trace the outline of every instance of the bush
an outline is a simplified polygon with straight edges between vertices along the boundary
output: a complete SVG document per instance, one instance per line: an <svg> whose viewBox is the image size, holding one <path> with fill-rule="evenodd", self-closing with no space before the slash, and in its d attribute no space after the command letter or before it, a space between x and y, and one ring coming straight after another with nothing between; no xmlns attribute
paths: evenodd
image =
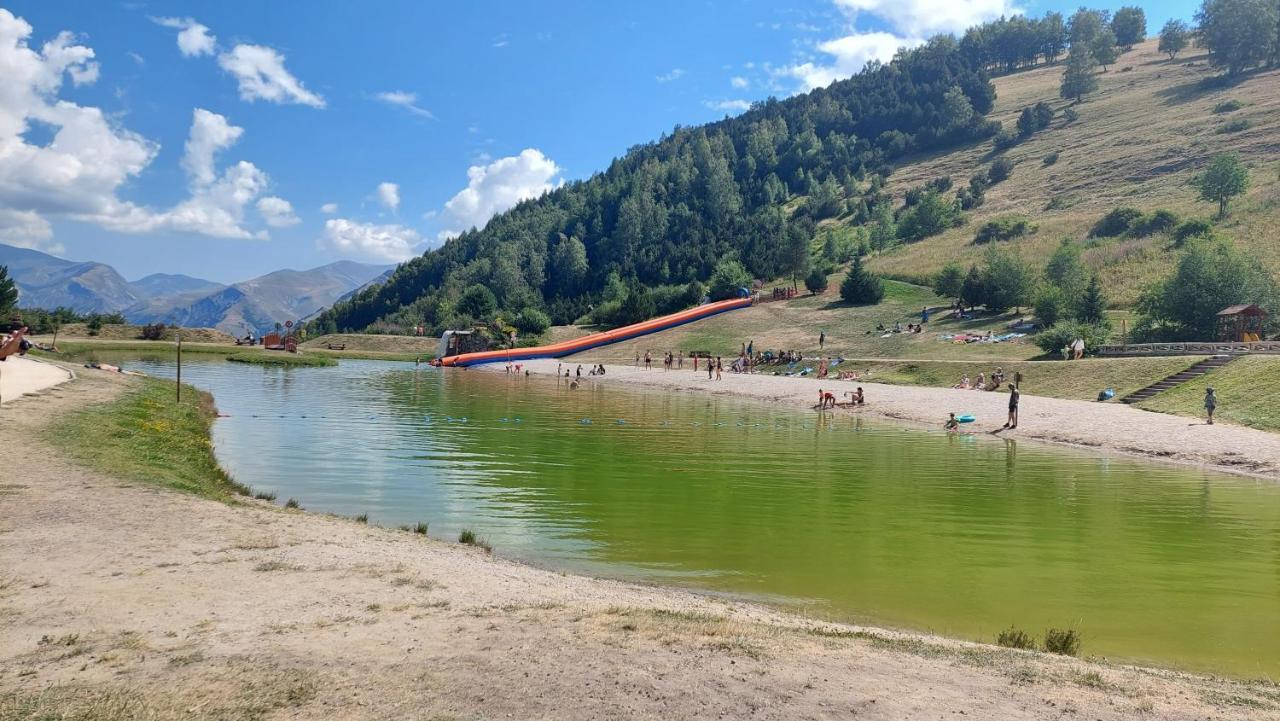
<svg viewBox="0 0 1280 721"><path fill-rule="evenodd" d="M1070 656L1078 656L1081 648L1081 638L1079 632L1073 629L1061 629L1051 628L1046 631L1044 641L1044 648L1046 652Z"/></svg>
<svg viewBox="0 0 1280 721"><path fill-rule="evenodd" d="M1189 239L1195 237L1206 237L1211 235L1213 231L1213 226L1210 221L1203 219L1189 219L1177 225L1174 231L1174 238L1176 246L1181 246Z"/></svg>
<svg viewBox="0 0 1280 721"><path fill-rule="evenodd" d="M866 271L863 267L861 257L854 260L849 272L840 287L840 295L843 300L850 303L860 305L867 305L879 303L883 299L884 291L882 279Z"/></svg>
<svg viewBox="0 0 1280 721"><path fill-rule="evenodd" d="M1035 227L1026 220L1015 216L1007 216L992 220L984 224L978 229L973 242L978 245L994 241L1004 241L1024 236L1035 231Z"/></svg>
<svg viewBox="0 0 1280 721"><path fill-rule="evenodd" d="M1241 132L1252 126L1249 120L1245 118L1239 118L1229 122L1218 128L1217 132L1220 134L1227 134Z"/></svg>
<svg viewBox="0 0 1280 721"><path fill-rule="evenodd" d="M1177 214L1166 209L1160 209L1139 219L1130 229L1130 233L1136 237L1145 237L1169 231L1177 225L1179 220Z"/></svg>
<svg viewBox="0 0 1280 721"><path fill-rule="evenodd" d="M1107 342L1110 332L1109 328L1102 325L1085 323L1074 321L1065 321L1053 325L1037 334L1034 338L1036 345L1047 354L1055 355L1077 338L1082 338L1085 343L1085 351L1089 354L1095 353L1099 347Z"/></svg>
<svg viewBox="0 0 1280 721"><path fill-rule="evenodd" d="M1002 128L993 139L994 148L998 151L1002 151L1011 148L1017 144L1020 137L1016 134Z"/></svg>
<svg viewBox="0 0 1280 721"><path fill-rule="evenodd" d="M995 160L992 164L987 174L990 184L997 184L1009 178L1012 172L1014 164L1010 159L1001 157Z"/></svg>
<svg viewBox="0 0 1280 721"><path fill-rule="evenodd" d="M1045 156L1042 161L1044 166L1050 166L1054 165L1058 161L1060 156L1059 152L1055 151Z"/></svg>
<svg viewBox="0 0 1280 721"><path fill-rule="evenodd" d="M958 226L964 221L957 203L945 199L936 191L931 190L924 193L916 204L903 211L897 221L897 236L908 241L917 241L941 233L949 228Z"/></svg>
<svg viewBox="0 0 1280 721"><path fill-rule="evenodd" d="M1073 108L1067 107L1063 112L1063 116L1067 123L1071 123L1076 121L1079 117L1078 111Z"/></svg>
<svg viewBox="0 0 1280 721"><path fill-rule="evenodd" d="M1027 650L1034 650L1036 647L1035 639L1023 631L1013 627L1000 632L997 637L996 641L997 645L1008 648Z"/></svg>
<svg viewBox="0 0 1280 721"><path fill-rule="evenodd" d="M535 336L543 333L551 326L551 320L547 314L537 308L525 308L518 313L511 323L522 335Z"/></svg>
<svg viewBox="0 0 1280 721"><path fill-rule="evenodd" d="M1117 237L1126 234L1137 222L1143 218L1143 213L1135 208L1127 207L1119 207L1109 212L1094 225L1090 233L1090 237Z"/></svg>
<svg viewBox="0 0 1280 721"><path fill-rule="evenodd" d="M827 273L821 268L814 268L805 279L804 283L806 288L810 293L815 294L821 293L827 289L829 284Z"/></svg>
<svg viewBox="0 0 1280 721"><path fill-rule="evenodd" d="M938 296L955 298L960 296L964 280L964 271L960 266L954 263L948 263L938 274L934 281L934 291Z"/></svg>
<svg viewBox="0 0 1280 721"><path fill-rule="evenodd" d="M166 331L166 325L162 323L150 324L143 326L140 332L140 337L144 340L157 341L163 339Z"/></svg>
<svg viewBox="0 0 1280 721"><path fill-rule="evenodd" d="M95 314L90 316L87 322L88 335L93 336L97 336L104 324L102 316Z"/></svg>
<svg viewBox="0 0 1280 721"><path fill-rule="evenodd" d="M1043 326L1049 327L1055 325L1067 315L1069 310L1062 291L1058 287L1050 286L1042 289L1034 301L1034 314Z"/></svg>
<svg viewBox="0 0 1280 721"><path fill-rule="evenodd" d="M1244 103L1234 99L1230 99L1219 103L1215 106L1213 112L1216 114L1224 114L1236 111L1244 107Z"/></svg>
<svg viewBox="0 0 1280 721"><path fill-rule="evenodd" d="M708 291L713 301L729 299L737 296L740 288L750 288L752 278L740 261L732 258L727 258L722 260L716 265L709 282L709 287Z"/></svg>

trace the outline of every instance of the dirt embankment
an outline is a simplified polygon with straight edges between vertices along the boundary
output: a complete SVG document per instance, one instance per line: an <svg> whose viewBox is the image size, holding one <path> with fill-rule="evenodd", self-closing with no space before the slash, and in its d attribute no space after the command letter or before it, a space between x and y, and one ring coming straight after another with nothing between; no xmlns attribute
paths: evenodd
<svg viewBox="0 0 1280 721"><path fill-rule="evenodd" d="M442 540L249 502L227 505L103 476L58 457L40 435L51 418L70 409L110 400L129 388L129 378L85 371L81 379L0 409L0 467L5 468L0 504L0 718L186 719L191 718L428 719L765 718L921 718L1114 719L1278 718L1275 687L1074 660L872 629L819 623L749 604L534 569Z"/></svg>

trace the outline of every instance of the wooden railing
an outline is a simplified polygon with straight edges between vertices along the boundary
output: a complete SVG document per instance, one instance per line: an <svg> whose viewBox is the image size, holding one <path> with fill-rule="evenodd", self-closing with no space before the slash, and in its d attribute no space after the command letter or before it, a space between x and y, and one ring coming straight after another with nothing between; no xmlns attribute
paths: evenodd
<svg viewBox="0 0 1280 721"><path fill-rule="evenodd" d="M1256 342L1195 342L1106 345L1100 346L1098 354L1104 356L1147 356L1170 355L1238 355L1261 354L1280 354L1280 341L1260 341Z"/></svg>

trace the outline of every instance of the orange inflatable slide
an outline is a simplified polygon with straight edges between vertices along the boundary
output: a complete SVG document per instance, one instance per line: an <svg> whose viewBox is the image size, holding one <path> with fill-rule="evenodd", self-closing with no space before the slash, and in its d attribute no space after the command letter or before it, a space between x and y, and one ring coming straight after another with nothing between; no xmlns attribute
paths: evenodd
<svg viewBox="0 0 1280 721"><path fill-rule="evenodd" d="M517 361L541 358L557 358L614 343L657 332L751 305L753 300L748 297L708 303L676 313L642 322L549 345L459 354L445 357L436 361L437 365L462 367L486 363Z"/></svg>

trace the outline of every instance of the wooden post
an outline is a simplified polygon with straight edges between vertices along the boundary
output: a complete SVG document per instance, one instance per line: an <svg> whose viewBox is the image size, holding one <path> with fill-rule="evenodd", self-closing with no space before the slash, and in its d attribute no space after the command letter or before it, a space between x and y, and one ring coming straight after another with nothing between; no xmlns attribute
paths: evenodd
<svg viewBox="0 0 1280 721"><path fill-rule="evenodd" d="M175 333L177 341L177 351L176 396L177 403L181 404L182 366L182 341L180 333Z"/></svg>

